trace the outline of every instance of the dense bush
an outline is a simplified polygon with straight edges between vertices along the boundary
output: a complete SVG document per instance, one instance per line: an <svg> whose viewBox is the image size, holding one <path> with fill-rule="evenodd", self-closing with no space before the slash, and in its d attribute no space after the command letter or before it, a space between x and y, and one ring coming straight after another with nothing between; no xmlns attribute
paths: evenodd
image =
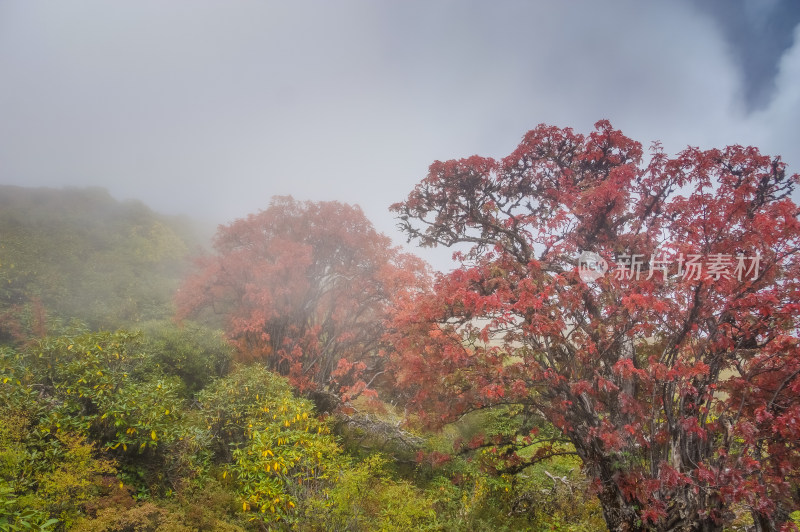
<svg viewBox="0 0 800 532"><path fill-rule="evenodd" d="M287 381L260 365L228 367L230 351L218 333L188 323L182 329L165 321L146 324L145 333L68 331L60 337L46 337L22 349L0 348L0 530L160 531L207 530L444 530L593 530L602 525L597 504L580 481L576 464L565 457L515 476L501 474L497 454L503 446L482 445L464 452L463 441L507 436L529 420L519 410L498 408L468 417L435 436L418 430L408 433L397 425L401 418L386 407L338 418L317 416L310 401L297 396ZM346 420L370 419L356 428ZM399 434L405 439L402 448L391 438ZM333 434L337 427L347 438ZM420 453L408 452L417 445Z"/></svg>
<svg viewBox="0 0 800 532"><path fill-rule="evenodd" d="M418 530L441 530L434 507L435 499L408 481L395 478L388 466L386 459L379 454L375 454L356 464L341 471L336 481L324 496L309 501L305 508L306 518L300 529L309 531L368 530L395 531Z"/></svg>
<svg viewBox="0 0 800 532"><path fill-rule="evenodd" d="M296 523L299 517L298 506L316 492L345 462L341 461L341 449L330 434L329 424L315 417L312 402L294 396L290 387L285 379L270 372L260 365L237 368L231 375L215 382L198 396L205 420L217 443L216 448L219 457L229 462L224 468L223 477L229 480L242 498L242 510L260 513L263 520Z"/></svg>
<svg viewBox="0 0 800 532"><path fill-rule="evenodd" d="M210 329L185 320L179 327L170 321L150 321L136 327L144 333L144 347L150 359L158 369L166 374L178 376L190 392L194 393L208 385L213 379L227 374L232 360L232 348L220 331Z"/></svg>
<svg viewBox="0 0 800 532"><path fill-rule="evenodd" d="M7 348L0 350L0 469L7 511L25 507L36 509L42 516L56 518L61 528L68 527L82 516L99 513L98 501L117 499L107 506L115 511L135 505L131 495L138 499L154 496L171 496L208 476L211 463L210 434L201 415L190 408L191 397L183 380L163 372L159 358L147 352L147 343L140 334L118 331L45 338L20 351ZM14 526L30 521L36 516L16 516Z"/></svg>

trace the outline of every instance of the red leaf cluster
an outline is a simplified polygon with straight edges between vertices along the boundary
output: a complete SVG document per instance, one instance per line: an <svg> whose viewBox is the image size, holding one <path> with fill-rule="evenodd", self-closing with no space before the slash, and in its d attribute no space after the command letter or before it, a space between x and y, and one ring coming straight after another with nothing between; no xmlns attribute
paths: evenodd
<svg viewBox="0 0 800 532"><path fill-rule="evenodd" d="M749 507L755 520L777 529L800 502L800 272L800 212L790 196L800 177L787 174L785 164L750 147L703 150L691 147L670 158L655 144L646 163L641 145L601 120L589 136L544 124L529 132L509 156L498 160L480 157L433 163L427 176L395 210L408 236L424 245L461 245L462 267L437 279L433 294L423 295L394 315L396 385L408 395L410 405L427 414L429 423L448 422L475 408L514 403L545 416L570 441L596 485L610 530L637 529L644 522L655 529L719 530L735 503ZM593 281L581 278L580 253L591 252L605 259L610 271ZM745 275L720 274L721 260L749 265ZM687 257L704 260L710 270L686 276ZM633 272L631 257L641 257Z"/></svg>
<svg viewBox="0 0 800 532"><path fill-rule="evenodd" d="M274 198L268 209L220 227L214 241L214 254L199 260L197 271L186 280L177 297L180 318L195 316L206 310L224 316L227 333L242 359L264 363L271 369L288 377L301 390L326 390L352 397L366 391L369 381L383 370L382 339L385 321L394 305L426 285L426 269L421 261L392 247L389 238L376 232L359 208L336 202L298 202L288 197Z"/></svg>

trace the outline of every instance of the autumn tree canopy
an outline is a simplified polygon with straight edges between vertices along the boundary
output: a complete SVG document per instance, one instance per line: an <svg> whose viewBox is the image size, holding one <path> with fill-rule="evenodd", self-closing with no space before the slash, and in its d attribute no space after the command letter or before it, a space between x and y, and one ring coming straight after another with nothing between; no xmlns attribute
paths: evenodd
<svg viewBox="0 0 800 532"><path fill-rule="evenodd" d="M389 238L376 232L359 207L335 202L298 202L289 197L275 197L268 209L220 227L214 241L214 255L201 259L198 271L188 278L178 295L179 317L188 317L206 309L224 316L227 332L242 358L261 361L270 369L285 375L302 390L343 391L352 395L361 392L380 371L383 325L394 298L414 291L423 284L426 269L421 261L392 247Z"/></svg>
<svg viewBox="0 0 800 532"><path fill-rule="evenodd" d="M501 440L471 442L472 447L491 445L500 471L519 471L534 460L574 449L592 480L610 530L720 530L731 518L733 505L750 508L757 530L777 530L800 503L800 279L798 206L789 197L800 176L786 174L785 164L750 147L703 150L690 147L671 158L656 144L645 159L641 145L601 120L590 135L543 125L527 133L516 150L501 160L478 156L435 163L405 201L393 206L407 235L425 246L466 244L461 267L437 280L434 293L401 310L395 320L395 380L414 406L433 423L446 423L470 411L502 404L518 406L532 418L542 415L560 430L557 436L538 434L532 423L521 432Z"/></svg>

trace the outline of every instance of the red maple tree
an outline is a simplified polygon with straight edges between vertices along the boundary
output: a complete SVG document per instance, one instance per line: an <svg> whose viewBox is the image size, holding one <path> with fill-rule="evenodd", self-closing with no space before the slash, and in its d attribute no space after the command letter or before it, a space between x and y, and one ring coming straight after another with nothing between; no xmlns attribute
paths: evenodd
<svg viewBox="0 0 800 532"><path fill-rule="evenodd" d="M219 228L213 244L215 254L199 260L198 270L186 280L177 296L178 318L194 316L205 309L223 315L227 332L242 359L261 362L274 371L286 376L302 391L323 391L352 396L364 391L372 378L381 371L383 324L394 299L424 286L427 269L420 260L393 247L388 237L376 232L359 207L335 202L298 202L289 197L275 197L267 209Z"/></svg>
<svg viewBox="0 0 800 532"><path fill-rule="evenodd" d="M785 164L748 147L705 150L689 148L669 158L657 143L644 163L642 146L601 120L590 135L542 125L527 133L515 152L500 160L476 156L432 164L428 175L403 202L393 206L407 235L426 246L467 244L460 268L438 278L434 293L398 310L394 325L396 385L431 423L446 423L472 410L512 404L531 419L542 416L559 430L555 435L538 432L532 421L513 434L471 444L494 446L497 470L518 472L534 461L565 452L577 453L600 501L609 530L719 530L733 518L732 508L749 508L757 530L779 530L800 502L800 280L798 207L789 196L800 177L786 174Z"/></svg>

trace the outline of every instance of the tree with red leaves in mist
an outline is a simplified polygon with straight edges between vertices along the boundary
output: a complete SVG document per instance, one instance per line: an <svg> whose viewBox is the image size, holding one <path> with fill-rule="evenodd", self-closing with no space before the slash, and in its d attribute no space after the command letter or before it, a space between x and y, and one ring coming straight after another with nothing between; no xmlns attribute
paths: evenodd
<svg viewBox="0 0 800 532"><path fill-rule="evenodd" d="M376 232L359 207L335 202L298 202L289 197L275 197L267 209L219 228L213 244L216 254L199 260L199 270L186 280L177 297L179 318L191 317L206 308L225 317L227 333L242 359L262 362L270 369L286 376L302 391L343 393L347 399L368 389L369 380L381 372L384 322L394 299L421 287L427 271L421 261L392 247L389 238Z"/></svg>
<svg viewBox="0 0 800 532"><path fill-rule="evenodd" d="M447 423L472 410L513 404L532 419L543 417L559 430L547 435L524 423L523 430L504 439L471 442L494 447L498 471L519 472L534 461L568 451L578 455L600 501L609 530L716 531L733 519L733 509L749 509L756 530L791 529L788 516L800 503L800 279L798 206L789 197L800 178L786 173L785 164L750 147L703 150L689 147L671 159L655 144L645 164L641 145L601 120L589 136L543 124L526 134L516 151L501 160L479 157L433 163L427 176L404 201L393 206L407 235L425 245L465 245L460 268L438 278L434 293L398 310L394 325L396 384L432 424Z"/></svg>

